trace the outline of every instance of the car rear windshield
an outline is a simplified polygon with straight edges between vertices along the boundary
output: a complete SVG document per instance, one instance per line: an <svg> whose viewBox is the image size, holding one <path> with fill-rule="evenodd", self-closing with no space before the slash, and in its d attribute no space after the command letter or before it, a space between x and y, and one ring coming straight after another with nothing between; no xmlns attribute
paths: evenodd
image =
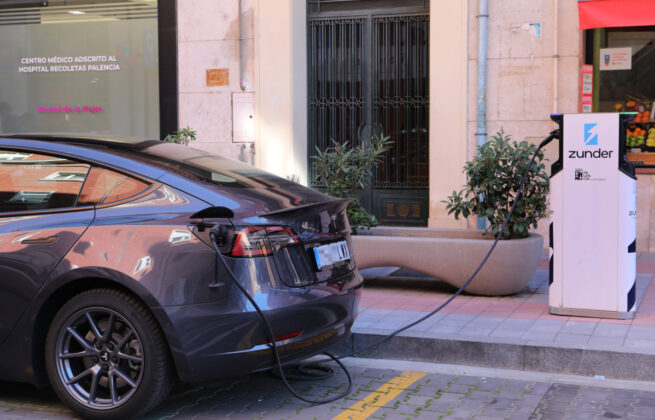
<svg viewBox="0 0 655 420"><path fill-rule="evenodd" d="M182 176L227 187L240 188L271 188L284 187L296 185L290 181L263 171L235 160L212 154L188 146L184 146L172 143L159 142L138 152L141 158L148 163L155 163Z"/></svg>

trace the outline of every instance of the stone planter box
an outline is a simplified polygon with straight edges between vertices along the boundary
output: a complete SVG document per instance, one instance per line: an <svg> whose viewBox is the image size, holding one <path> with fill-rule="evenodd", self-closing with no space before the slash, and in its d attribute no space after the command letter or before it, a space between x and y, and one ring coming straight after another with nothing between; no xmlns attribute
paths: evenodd
<svg viewBox="0 0 655 420"><path fill-rule="evenodd" d="M351 237L358 269L387 266L400 267L424 273L442 280L459 289L468 280L493 244L493 237L489 234L485 236L478 230L393 227L378 227L367 230L361 230ZM526 239L501 240L483 268L465 290L469 293L481 295L507 295L517 293L525 287L534 274L539 263L543 245L543 237L533 233Z"/></svg>

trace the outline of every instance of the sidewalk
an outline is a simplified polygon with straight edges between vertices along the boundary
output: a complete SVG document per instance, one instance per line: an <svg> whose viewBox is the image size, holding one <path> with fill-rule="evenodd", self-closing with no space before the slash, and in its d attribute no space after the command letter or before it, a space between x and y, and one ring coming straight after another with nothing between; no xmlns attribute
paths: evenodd
<svg viewBox="0 0 655 420"><path fill-rule="evenodd" d="M389 342L361 355L363 357L394 358L444 363L465 364L503 368L646 380L655 380L655 286L650 284L655 272L655 254L639 254L637 260L637 312L634 320L616 320L550 315L548 311L548 260L542 260L536 273L525 290L517 295L505 297L488 297L461 295L434 316L395 337ZM354 326L352 339L346 347L357 349L426 314L444 302L456 289L435 280L429 281L405 270L390 268L361 270L366 279L359 315Z"/></svg>

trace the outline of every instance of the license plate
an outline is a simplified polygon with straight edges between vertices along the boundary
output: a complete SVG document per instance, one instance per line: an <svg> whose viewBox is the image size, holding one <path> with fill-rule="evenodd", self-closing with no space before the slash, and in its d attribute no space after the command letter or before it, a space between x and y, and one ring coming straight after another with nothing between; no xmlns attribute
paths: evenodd
<svg viewBox="0 0 655 420"><path fill-rule="evenodd" d="M313 249L317 267L320 270L325 267L341 262L350 260L350 254L346 241L337 242L320 246Z"/></svg>

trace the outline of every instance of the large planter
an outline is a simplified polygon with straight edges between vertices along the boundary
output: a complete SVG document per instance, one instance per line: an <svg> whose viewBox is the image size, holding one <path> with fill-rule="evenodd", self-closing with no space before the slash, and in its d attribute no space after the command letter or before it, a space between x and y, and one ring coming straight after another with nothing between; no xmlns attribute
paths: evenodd
<svg viewBox="0 0 655 420"><path fill-rule="evenodd" d="M426 228L389 227L378 227L367 230L361 230L352 236L355 257L358 268L393 266L421 272L442 280L458 288L466 282L486 255L493 243L493 236L489 234L483 236L482 231L474 230ZM526 239L501 240L483 268L465 290L469 293L481 295L505 295L517 293L525 287L535 273L542 253L543 239L540 235L533 233Z"/></svg>

